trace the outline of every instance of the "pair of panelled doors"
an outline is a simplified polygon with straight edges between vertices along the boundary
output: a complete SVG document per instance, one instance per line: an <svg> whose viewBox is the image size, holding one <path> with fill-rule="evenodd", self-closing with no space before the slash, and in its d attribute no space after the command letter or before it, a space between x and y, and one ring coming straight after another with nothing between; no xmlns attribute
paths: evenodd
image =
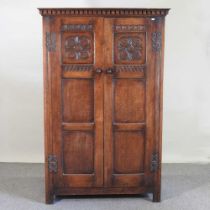
<svg viewBox="0 0 210 210"><path fill-rule="evenodd" d="M157 64L161 69L161 62L157 59L160 53L162 28L158 26L157 21L153 21L149 18L116 18L94 17L66 17L60 16L56 18L46 19L47 24L44 29L47 37L47 64L50 71L45 76L49 78L50 92L49 103L51 103L51 110L47 113L51 117L52 141L47 143L47 153L52 155L47 157L49 163L48 170L55 173L49 175L53 180L53 191L60 194L71 194L69 189L78 189L74 193L82 194L79 189L90 189L93 195L98 193L97 189L104 188L100 193L112 193L107 190L112 189L114 194L119 189L118 193L126 193L141 192L134 189L142 189L142 191L153 191L154 175L159 160L156 153L157 149L155 136L159 136L157 122L159 111L157 115L155 109L160 106L156 90L159 88L159 75L156 71ZM121 189L131 189L126 192ZM52 148L49 153L49 147Z"/></svg>

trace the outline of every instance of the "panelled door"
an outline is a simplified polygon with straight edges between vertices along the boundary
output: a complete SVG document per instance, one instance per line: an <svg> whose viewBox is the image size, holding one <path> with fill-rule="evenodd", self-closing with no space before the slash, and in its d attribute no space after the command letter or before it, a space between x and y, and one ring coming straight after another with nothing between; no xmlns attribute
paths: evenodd
<svg viewBox="0 0 210 210"><path fill-rule="evenodd" d="M61 17L52 20L50 31L54 31L51 37L56 39L56 50L50 53L51 82L52 90L51 96L52 110L52 123L53 153L57 158L57 173L54 174L53 181L56 189L74 187L144 187L151 179L150 166L154 129L154 65L151 52L152 48L150 40L151 32L149 21L145 18L115 18L96 18L92 17L74 18Z"/></svg>
<svg viewBox="0 0 210 210"><path fill-rule="evenodd" d="M105 18L104 23L105 49L104 50L106 74L104 88L104 185L107 187L142 187L149 184L150 176L150 165L151 147L153 139L154 127L154 118L154 67L150 60L149 53L152 49L149 37L151 38L149 21L145 18L125 18L115 18L117 19Z"/></svg>
<svg viewBox="0 0 210 210"><path fill-rule="evenodd" d="M56 47L55 56L51 56L54 60L52 66L53 70L52 75L52 94L53 118L52 122L53 130L53 149L57 159L57 172L54 177L55 188L59 190L59 188L78 187L94 187L103 186L103 82L101 69L103 64L101 43L103 36L103 18L69 18L61 17L53 20L51 30L55 32L56 36Z"/></svg>

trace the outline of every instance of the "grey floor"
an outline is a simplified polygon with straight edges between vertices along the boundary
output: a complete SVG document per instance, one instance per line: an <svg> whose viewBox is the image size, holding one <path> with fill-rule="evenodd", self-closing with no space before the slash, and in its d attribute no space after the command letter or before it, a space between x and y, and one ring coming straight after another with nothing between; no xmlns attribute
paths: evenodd
<svg viewBox="0 0 210 210"><path fill-rule="evenodd" d="M0 163L0 210L46 210L50 209L67 210L210 210L210 165L204 164L205 165L193 164L163 164L162 189L162 203L152 203L150 200L150 196L141 198L139 196L129 197L82 197L59 199L52 205L44 205L44 175L43 164L26 164Z"/></svg>

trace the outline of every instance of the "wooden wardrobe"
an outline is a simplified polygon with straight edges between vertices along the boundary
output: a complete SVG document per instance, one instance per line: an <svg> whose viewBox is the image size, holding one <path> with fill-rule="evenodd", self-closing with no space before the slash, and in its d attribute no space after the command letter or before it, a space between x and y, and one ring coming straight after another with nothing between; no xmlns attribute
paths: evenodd
<svg viewBox="0 0 210 210"><path fill-rule="evenodd" d="M153 193L153 201L160 202L161 180L161 147L162 113L163 62L164 50L164 21L169 9L118 9L54 8L40 8L40 13L43 17L44 78L45 142L46 203L52 203L55 195L85 195L108 194L134 194Z"/></svg>

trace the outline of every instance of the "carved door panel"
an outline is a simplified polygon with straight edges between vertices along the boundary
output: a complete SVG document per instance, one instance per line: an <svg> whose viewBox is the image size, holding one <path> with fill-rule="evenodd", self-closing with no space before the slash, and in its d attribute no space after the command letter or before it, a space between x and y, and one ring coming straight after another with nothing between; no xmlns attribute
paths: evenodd
<svg viewBox="0 0 210 210"><path fill-rule="evenodd" d="M60 188L77 187L82 187L103 186L103 75L101 69L103 62L101 57L102 51L100 46L103 35L103 18L70 18L60 17L53 21L51 29L56 34L56 42L55 59L52 76L52 103L53 109L52 113L53 117L52 125L53 129L53 149L57 159L57 172L54 176L55 187L58 192Z"/></svg>
<svg viewBox="0 0 210 210"><path fill-rule="evenodd" d="M151 60L151 37L149 20L140 18L112 19L106 18L104 23L106 27L104 33L106 38L105 45L105 69L107 69L105 78L104 115L104 174L106 187L142 187L150 184L149 181L151 177L150 168L150 158L153 139L154 123L154 79L152 79L154 75L154 70Z"/></svg>

